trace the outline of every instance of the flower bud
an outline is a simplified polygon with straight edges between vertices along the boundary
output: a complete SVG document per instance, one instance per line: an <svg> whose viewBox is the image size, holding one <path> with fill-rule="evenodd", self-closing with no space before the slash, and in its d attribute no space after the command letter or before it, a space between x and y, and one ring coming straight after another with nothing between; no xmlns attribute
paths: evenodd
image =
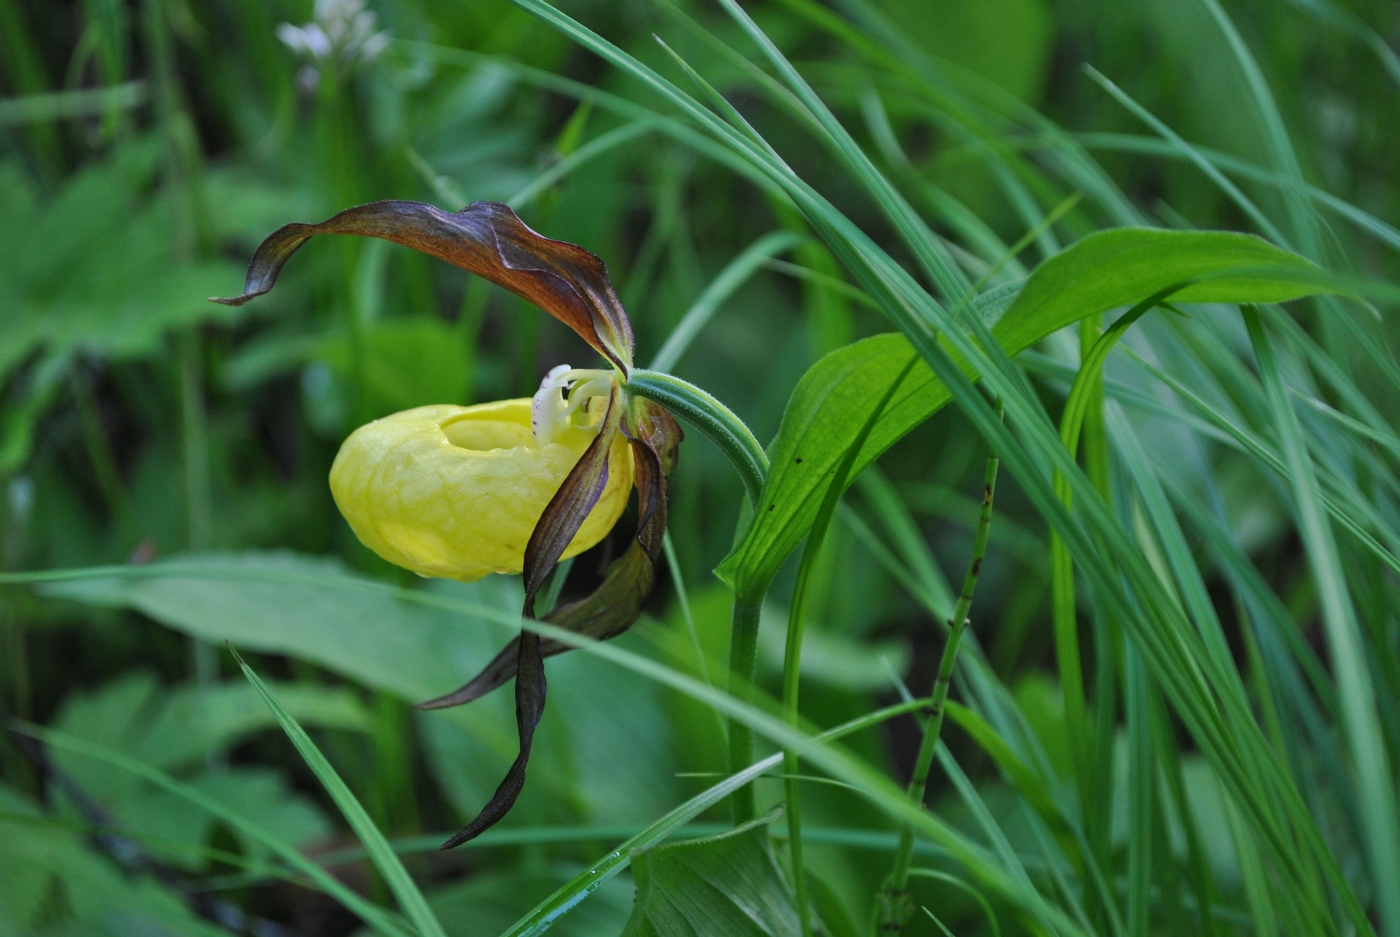
<svg viewBox="0 0 1400 937"><path fill-rule="evenodd" d="M545 446L536 442L531 423L532 400L523 398L470 406L430 405L393 414L360 427L343 443L330 472L330 487L337 506L362 543L387 561L425 576L474 581L490 573L521 573L527 544L546 506L596 435L597 428L570 426ZM624 511L633 481L632 455L625 437L619 432L609 448L609 477L604 491L562 556L578 555L603 539ZM608 402L600 396L588 402L589 416L598 424Z"/></svg>

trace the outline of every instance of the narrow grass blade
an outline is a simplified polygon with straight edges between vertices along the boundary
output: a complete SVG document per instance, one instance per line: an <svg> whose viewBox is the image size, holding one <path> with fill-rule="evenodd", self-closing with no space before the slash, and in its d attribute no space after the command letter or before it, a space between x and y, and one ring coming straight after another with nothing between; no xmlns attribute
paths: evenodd
<svg viewBox="0 0 1400 937"><path fill-rule="evenodd" d="M1392 886L1400 880L1400 823L1390 759L1379 722L1364 641L1360 632L1334 536L1322 509L1315 471L1272 344L1256 310L1246 306L1245 317L1284 452L1297 509L1299 527L1317 590L1340 698L1342 720L1356 774L1356 784L1366 822L1363 831L1383 934L1389 937L1400 935L1400 889Z"/></svg>
<svg viewBox="0 0 1400 937"><path fill-rule="evenodd" d="M691 819L782 763L783 753L777 753L722 781L670 811L657 821L624 842L559 889L504 933L501 937L533 937L547 930L565 913L591 894L626 867L633 852L661 842L684 827ZM831 740L868 728L894 716L914 711L927 704L927 700L917 700L868 714L822 734L819 739Z"/></svg>
<svg viewBox="0 0 1400 937"><path fill-rule="evenodd" d="M342 813L367 850L369 857L391 890L420 937L445 937L444 931L395 852L351 791L305 731L280 705L257 674L233 651L241 670L273 713L286 734Z"/></svg>

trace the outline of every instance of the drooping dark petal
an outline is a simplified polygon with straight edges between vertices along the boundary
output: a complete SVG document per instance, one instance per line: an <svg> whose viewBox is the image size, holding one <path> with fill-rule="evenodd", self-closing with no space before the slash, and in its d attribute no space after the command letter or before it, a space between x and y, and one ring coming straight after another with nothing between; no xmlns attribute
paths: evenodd
<svg viewBox="0 0 1400 937"><path fill-rule="evenodd" d="M523 575L525 591L524 615L533 618L536 595L606 488L609 475L610 450L614 436L625 417L621 389L613 382L607 409L596 437L572 469L543 512L532 533L525 552Z"/></svg>
<svg viewBox="0 0 1400 937"><path fill-rule="evenodd" d="M532 748L533 736L544 709L547 687L539 636L527 631L518 640L516 699L517 723L520 747L518 755L489 802L470 823L443 843L440 849L448 850L467 842L497 823L509 812L523 788Z"/></svg>
<svg viewBox="0 0 1400 937"><path fill-rule="evenodd" d="M620 389L614 383L605 417L596 437L572 469L535 526L525 552L525 598L522 616L533 619L536 595L608 484L610 448L624 416ZM447 850L473 839L507 815L524 785L535 730L544 708L547 689L539 635L524 629L515 642L516 705L520 752L493 796L476 818L441 846ZM440 708L449 704L440 699L423 704L423 708Z"/></svg>
<svg viewBox="0 0 1400 937"><path fill-rule="evenodd" d="M255 251L241 296L212 301L235 306L271 291L284 264L312 235L343 234L380 238L418 250L467 270L513 292L567 324L626 374L632 361L633 339L630 324L610 283L604 263L597 256L573 244L546 238L527 227L507 205L494 202L475 202L453 214L423 203L393 200L372 203L348 209L319 224L290 223L269 235Z"/></svg>
<svg viewBox="0 0 1400 937"><path fill-rule="evenodd" d="M642 398L633 398L622 430L629 438L633 450L635 482L639 493L639 523L636 538L624 555L610 565L602 582L590 596L558 607L543 620L600 641L625 632L636 620L651 589L661 553L667 518L668 477L675 464L683 432L667 410ZM515 677L519 646L517 638L505 647L476 677L454 692L418 706L427 710L466 704L494 690ZM571 646L544 637L539 648L543 658L567 651Z"/></svg>

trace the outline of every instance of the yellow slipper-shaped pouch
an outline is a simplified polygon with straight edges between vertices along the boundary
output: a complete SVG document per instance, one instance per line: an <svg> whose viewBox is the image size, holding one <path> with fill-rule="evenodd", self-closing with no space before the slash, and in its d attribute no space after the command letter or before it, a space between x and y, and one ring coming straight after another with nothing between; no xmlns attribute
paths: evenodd
<svg viewBox="0 0 1400 937"><path fill-rule="evenodd" d="M532 399L520 398L471 406L431 405L400 412L361 426L344 441L330 472L330 486L336 504L362 543L386 560L424 576L473 581L492 573L522 573L526 546L546 506L597 433L595 429L571 426L546 445L539 445L531 428ZM604 491L563 554L565 558L579 554L601 541L624 511L633 481L632 455L626 438L619 432L610 446L608 481ZM597 424L608 401L600 397L589 401L589 417Z"/></svg>

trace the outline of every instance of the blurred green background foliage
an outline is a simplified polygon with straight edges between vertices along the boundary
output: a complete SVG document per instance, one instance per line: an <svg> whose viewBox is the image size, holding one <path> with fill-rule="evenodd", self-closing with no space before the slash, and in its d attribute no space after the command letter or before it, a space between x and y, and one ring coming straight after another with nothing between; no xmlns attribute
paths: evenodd
<svg viewBox="0 0 1400 937"><path fill-rule="evenodd" d="M325 479L340 441L358 424L412 406L528 396L553 365L593 366L593 353L560 323L463 272L380 241L315 240L288 267L276 294L235 309L204 301L237 293L250 251L270 230L367 201L402 197L454 210L475 199L508 201L533 228L602 256L635 328L644 365L731 260L771 230L806 231L793 207L657 122L669 104L507 0L154 0L0 0L0 564L6 572L184 561L167 574L0 587L0 691L6 716L99 744L166 773L324 861L351 891L385 903L393 892L221 643L231 640L316 741L384 834L411 847L404 860L449 935L496 935L616 843L715 782L727 768L723 724L711 706L583 653L550 661L551 696L524 797L493 840L443 856L430 848L480 808L516 751L509 691L439 714L410 709L467 678L510 635L507 624L453 610L459 602L514 615L519 581L420 582L360 546L333 506ZM1090 161L1145 225L1265 231L1234 198L1083 70L1087 63L1222 167L1269 219L1288 219L1295 204L1274 169L1278 142L1232 39L1250 50L1308 183L1354 209L1316 224L1313 259L1347 275L1397 283L1400 209L1400 7L1391 0L1171 0L832 0L762 0L745 6L971 273L1009 284L1089 231L1127 224L1086 191ZM133 771L16 734L0 744L0 934L354 934L362 919L275 860L264 842ZM816 560L801 712L817 726L835 725L929 687L943 643L930 615L969 562L987 445L964 413L949 407L896 444L852 489ZM1235 572L1202 532L1190 544L1262 726L1308 750L1280 749L1373 920L1378 882L1328 755L1345 742L1312 579L1288 487L1211 427L1134 414L1147 452L1227 520ZM806 240L755 265L672 369L727 403L764 443L774 437L793 386L821 355L890 328L824 247ZM765 83L752 40L716 5L685 0L571 0L558 7L689 90L656 33L731 101L800 175L911 270L917 262L855 179ZM1158 725L1182 799L1158 795L1151 923L1135 933L1268 933L1269 871L1211 765L1165 709ZM1053 635L1048 527L1015 479L1004 476L973 619L980 658L1016 708L1054 797L1075 786ZM744 490L718 448L691 430L674 480L670 513L676 568L662 576L643 622L618 645L708 682L728 645L731 593L711 573L733 544ZM824 933L863 933L898 827L866 799L838 784L810 783L803 796L809 863ZM1133 350L1254 427L1270 423L1239 322L1157 315ZM1040 855L1026 795L968 730L943 730L981 800L936 769L928 803L948 825L981 837L989 811L1013 852ZM656 850L558 921L564 934L668 933L663 896L699 867L676 846ZM1392 426L1398 403L1392 314L1347 329L1310 308L1298 320L1357 396L1330 387L1326 398L1349 415L1365 401ZM1348 586L1359 605L1391 777L1400 747L1397 578L1351 545ZM1116 670L1094 685L1106 828L1099 830L1110 893L1127 873L1136 820L1128 814L1129 742ZM1303 409L1310 445L1337 446L1377 538L1396 528L1393 433L1377 440ZM1046 933L1044 921L962 882L918 880L915 897L955 934ZM849 738L850 751L903 785L920 738L907 715ZM1037 396L1058 414L1078 360L1073 335L1061 332L1027 355ZM776 694L795 562L772 588L760 632L759 685ZM721 847L750 884L784 877L784 851L740 836ZM626 543L631 519L569 570L564 596L584 595ZM1108 377L1178 415L1191 409L1118 357ZM1035 887L1092 896L1084 870L1041 863ZM882 58L935 62L949 80L941 96ZM1092 933L1125 933L1112 904L1084 896ZM1258 640L1244 622L1265 606L1287 632ZM1300 388L1321 365L1298 352L1286 364ZM1046 142L1063 131L1083 150L1079 165ZM718 806L698 817L697 833L715 833L728 815ZM1051 225L1040 220L1076 191L1087 199ZM782 800L782 784L761 780L760 806ZM854 25L846 40L821 26L823 15ZM751 933L795 933L780 914ZM958 865L926 843L920 861ZM907 932L941 932L921 913ZM417 605L382 585L442 601ZM633 916L638 887L653 915Z"/></svg>

